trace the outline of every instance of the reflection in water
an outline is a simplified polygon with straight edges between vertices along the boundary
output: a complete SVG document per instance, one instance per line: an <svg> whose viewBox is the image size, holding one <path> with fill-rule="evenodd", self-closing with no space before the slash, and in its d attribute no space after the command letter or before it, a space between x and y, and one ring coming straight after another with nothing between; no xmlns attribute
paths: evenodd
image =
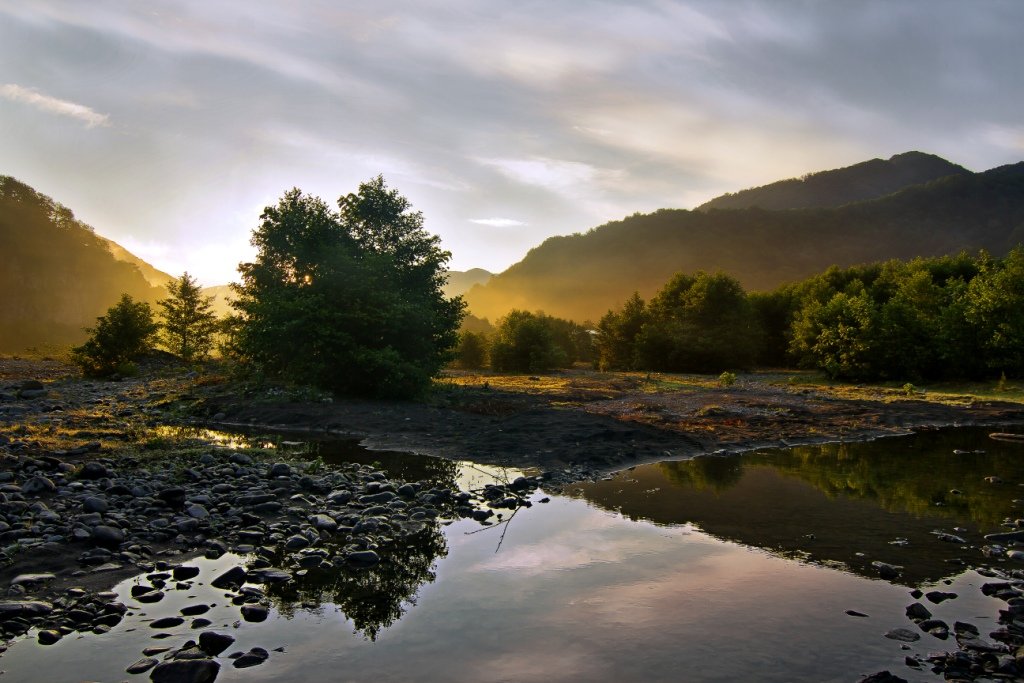
<svg viewBox="0 0 1024 683"><path fill-rule="evenodd" d="M421 524L421 530L403 538L399 545L388 552L381 563L371 568L345 571L316 568L290 582L271 585L267 592L274 606L280 614L292 616L298 607L305 609L316 609L323 605L334 605L352 622L354 631L371 640L402 617L407 607L416 605L416 594L422 585L435 580L435 561L447 555L447 543L436 522Z"/></svg>
<svg viewBox="0 0 1024 683"><path fill-rule="evenodd" d="M1016 508L1015 498L1022 495L1018 484L1024 484L1024 447L988 440L986 430L944 430L865 443L835 444L756 452L740 457L708 457L638 467L605 481L577 486L573 491L592 502L630 517L665 524L694 524L716 536L822 564L839 562L864 575L877 576L870 562L877 560L904 566L902 581L909 584L940 579L958 572L963 560L977 561L983 534L995 531ZM967 544L941 541L938 530L966 539ZM989 476L998 476L1002 485L985 481Z"/></svg>

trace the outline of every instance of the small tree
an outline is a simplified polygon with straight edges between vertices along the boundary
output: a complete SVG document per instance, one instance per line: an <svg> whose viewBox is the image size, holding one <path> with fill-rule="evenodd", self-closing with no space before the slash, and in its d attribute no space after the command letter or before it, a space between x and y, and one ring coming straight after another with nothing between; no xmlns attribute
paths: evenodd
<svg viewBox="0 0 1024 683"><path fill-rule="evenodd" d="M201 289L194 278L186 272L168 285L169 297L157 302L162 309L162 341L171 352L189 362L207 357L213 345L214 334L217 330L218 322L211 305L213 297L202 295Z"/></svg>
<svg viewBox="0 0 1024 683"><path fill-rule="evenodd" d="M152 310L147 302L135 302L129 294L123 294L119 302L108 310L106 314L97 318L96 327L86 329L92 334L86 343L72 350L74 362L80 366L87 375L102 376L126 371L131 361L149 350L159 326L154 322Z"/></svg>

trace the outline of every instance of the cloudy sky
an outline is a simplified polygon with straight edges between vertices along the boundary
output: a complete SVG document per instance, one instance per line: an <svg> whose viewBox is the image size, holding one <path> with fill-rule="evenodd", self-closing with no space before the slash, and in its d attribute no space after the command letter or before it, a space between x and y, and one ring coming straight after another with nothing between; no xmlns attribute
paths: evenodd
<svg viewBox="0 0 1024 683"><path fill-rule="evenodd" d="M13 175L72 208L83 221L173 275L187 269L209 285L234 279L234 265L252 256L247 239L262 209L293 185L332 201L378 173L410 199L453 255L452 268L502 270L547 236L577 232L640 211L669 207L691 208L723 192L914 149L936 153L976 171L1024 159L1024 2L916 0L873 2L775 0L504 2L473 0L282 1L130 0L0 0L0 174Z"/></svg>

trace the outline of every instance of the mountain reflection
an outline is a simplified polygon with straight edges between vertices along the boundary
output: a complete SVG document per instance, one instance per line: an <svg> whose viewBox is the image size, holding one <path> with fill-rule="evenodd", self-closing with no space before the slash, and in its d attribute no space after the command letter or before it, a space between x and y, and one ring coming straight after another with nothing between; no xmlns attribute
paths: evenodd
<svg viewBox="0 0 1024 683"><path fill-rule="evenodd" d="M707 457L642 466L608 480L574 487L573 494L630 518L669 525L692 523L712 535L787 556L823 564L840 563L865 576L878 576L870 562L878 560L904 567L900 583L932 582L959 573L963 562L980 562L981 535L998 529L1007 517L1017 514L1014 501L1024 480L1024 447L989 440L985 429L944 430L865 443L836 444L761 451L738 457ZM935 531L951 532L967 540L967 544L943 542ZM985 479L997 475L1005 484L992 484Z"/></svg>

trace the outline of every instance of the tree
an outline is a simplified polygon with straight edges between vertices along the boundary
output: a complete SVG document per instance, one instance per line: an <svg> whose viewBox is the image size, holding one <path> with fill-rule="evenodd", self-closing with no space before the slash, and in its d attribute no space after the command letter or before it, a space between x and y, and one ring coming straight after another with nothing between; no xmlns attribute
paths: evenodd
<svg viewBox="0 0 1024 683"><path fill-rule="evenodd" d="M213 344L214 334L219 326L211 305L213 296L204 296L196 280L186 272L181 276L170 283L167 288L170 296L157 302L163 310L162 338L165 345L173 353L190 362L195 359L203 359L208 356Z"/></svg>
<svg viewBox="0 0 1024 683"><path fill-rule="evenodd" d="M340 393L406 398L424 389L451 355L464 307L461 297L446 299L442 291L450 254L439 247L439 238L424 231L422 213L411 211L409 202L378 177L339 199L337 213L319 198L306 196L297 188L285 193L277 205L266 208L250 242L258 249L255 262L239 264L243 283L233 286L237 299L231 304L238 313L232 343L241 362L259 374L312 385Z"/></svg>
<svg viewBox="0 0 1024 683"><path fill-rule="evenodd" d="M636 370L636 339L649 318L645 303L640 297L638 292L634 292L619 311L610 311L599 321L597 338L598 366L600 370Z"/></svg>
<svg viewBox="0 0 1024 683"><path fill-rule="evenodd" d="M456 353L456 363L459 368L470 370L478 370L484 368L487 362L487 337L484 333L462 330L459 334L459 341Z"/></svg>
<svg viewBox="0 0 1024 683"><path fill-rule="evenodd" d="M97 318L96 327L86 329L92 336L82 345L72 350L74 360L87 375L98 376L110 375L119 372L124 373L130 369L130 362L148 350L154 340L158 327L153 318L152 310L148 303L135 301L129 294L123 294L119 302L108 310L106 314Z"/></svg>
<svg viewBox="0 0 1024 683"><path fill-rule="evenodd" d="M490 356L492 369L499 372L543 372L567 365L567 355L564 349L556 344L554 334L546 316L519 310L512 310L505 317L498 321L498 326L491 344Z"/></svg>

